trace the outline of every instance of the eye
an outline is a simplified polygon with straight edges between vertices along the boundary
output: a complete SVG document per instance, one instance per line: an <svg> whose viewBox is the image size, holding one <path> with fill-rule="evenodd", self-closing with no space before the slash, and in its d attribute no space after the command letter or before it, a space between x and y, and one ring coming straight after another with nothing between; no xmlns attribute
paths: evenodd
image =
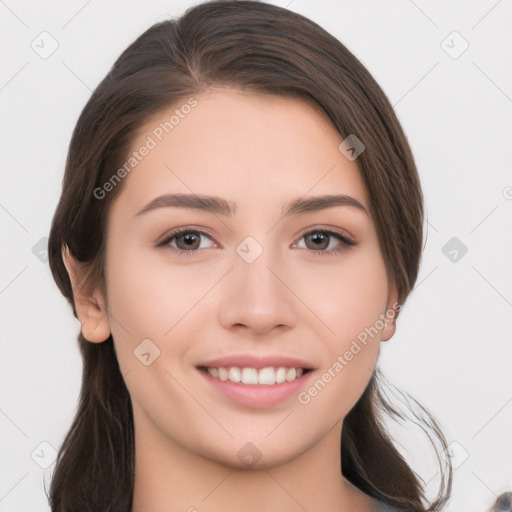
<svg viewBox="0 0 512 512"><path fill-rule="evenodd" d="M302 235L301 240L304 239L305 243L307 249L311 249L320 255L331 254L337 254L348 246L355 246L356 243L340 233L331 230L323 229L313 229ZM305 248L298 245L294 245L294 247ZM334 245L337 249L332 247Z"/></svg>
<svg viewBox="0 0 512 512"><path fill-rule="evenodd" d="M177 229L167 234L161 241L157 242L156 246L184 255L191 256L203 249L214 246L215 243L210 235L204 231L187 228ZM312 251L320 255L331 254L329 255L337 254L349 246L355 246L356 243L342 234L332 230L324 229L313 229L302 235L301 240L305 239L305 247L295 243L292 247L311 249ZM206 239L212 243L206 247L199 248L201 241Z"/></svg>
<svg viewBox="0 0 512 512"><path fill-rule="evenodd" d="M204 231L188 229L178 229L166 235L164 239L157 243L157 247L167 248L176 252L188 255L192 255L199 250L199 246L202 238L207 239L213 242L212 237Z"/></svg>

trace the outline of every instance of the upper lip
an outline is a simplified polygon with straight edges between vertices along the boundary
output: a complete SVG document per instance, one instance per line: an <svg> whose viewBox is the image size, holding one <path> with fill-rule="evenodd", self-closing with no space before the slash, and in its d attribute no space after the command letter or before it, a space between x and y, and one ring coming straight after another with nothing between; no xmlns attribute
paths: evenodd
<svg viewBox="0 0 512 512"><path fill-rule="evenodd" d="M217 368L223 367L227 368L232 367L240 367L238 368L251 367L257 369L268 367L272 367L277 368L281 367L290 368L299 368L311 370L314 369L310 364L300 358L281 355L274 355L258 356L246 354L228 356L212 359L198 365L198 367Z"/></svg>

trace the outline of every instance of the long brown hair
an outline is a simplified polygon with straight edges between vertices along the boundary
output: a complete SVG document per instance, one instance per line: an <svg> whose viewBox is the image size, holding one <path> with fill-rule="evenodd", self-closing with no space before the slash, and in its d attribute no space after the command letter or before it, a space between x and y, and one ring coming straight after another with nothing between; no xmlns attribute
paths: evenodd
<svg viewBox="0 0 512 512"><path fill-rule="evenodd" d="M416 167L408 142L385 94L364 66L344 45L311 20L286 9L258 1L215 0L189 8L181 18L154 24L123 52L84 107L72 135L60 197L49 235L49 263L56 283L76 314L71 283L60 252L66 244L72 256L88 270L87 280L106 289L104 277L106 219L112 202L122 190L122 181L100 200L97 192L125 162L136 133L149 118L215 86L305 100L322 109L343 139L353 133L366 145L357 162L370 199L370 207L389 274L396 283L400 305L405 301L417 278L423 243L423 199ZM79 333L78 342L83 361L82 387L75 417L59 451L48 498L53 512L103 511L130 512L134 480L134 432L130 397L120 372L111 336L103 343L90 343ZM401 420L405 416L383 395L383 378L377 368L362 396L344 420L342 438L342 472L346 479L374 498L408 511L439 511L451 493L452 469L448 458L446 475L437 449L441 480L437 499L428 505L418 477L394 446L383 422L385 415ZM434 417L415 401L408 408L426 433L429 429L445 451L446 441Z"/></svg>

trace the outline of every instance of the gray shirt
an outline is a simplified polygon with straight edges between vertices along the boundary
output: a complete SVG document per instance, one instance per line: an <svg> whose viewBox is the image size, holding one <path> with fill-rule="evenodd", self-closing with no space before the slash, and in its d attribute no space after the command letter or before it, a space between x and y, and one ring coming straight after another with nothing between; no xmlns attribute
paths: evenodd
<svg viewBox="0 0 512 512"><path fill-rule="evenodd" d="M397 510L396 508L379 501L375 500L375 503L374 508L372 512L398 512L398 508Z"/></svg>

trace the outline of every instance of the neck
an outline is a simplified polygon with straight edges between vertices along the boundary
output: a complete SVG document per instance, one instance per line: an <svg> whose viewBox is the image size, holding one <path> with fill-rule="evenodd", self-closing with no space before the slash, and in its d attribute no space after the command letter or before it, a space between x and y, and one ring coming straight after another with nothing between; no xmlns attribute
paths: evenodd
<svg viewBox="0 0 512 512"><path fill-rule="evenodd" d="M135 436L135 476L132 512L166 512L170 510L178 510L190 512L201 512L207 510L211 512L254 512L263 510L267 512L300 511L350 510L356 512L372 512L375 501L342 477L341 470L341 443L342 421L312 447L291 460L284 453L279 464L260 465L256 468L235 467L202 453L194 452L172 440L149 422L137 425L136 421Z"/></svg>

